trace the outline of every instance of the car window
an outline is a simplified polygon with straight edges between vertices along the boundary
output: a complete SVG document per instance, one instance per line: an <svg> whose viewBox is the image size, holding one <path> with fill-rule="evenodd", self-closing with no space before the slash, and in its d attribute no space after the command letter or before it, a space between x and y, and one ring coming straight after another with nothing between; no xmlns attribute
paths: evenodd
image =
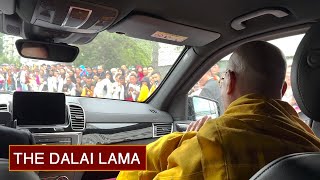
<svg viewBox="0 0 320 180"><path fill-rule="evenodd" d="M90 44L78 45L80 52L76 60L72 63L68 64L37 60L20 57L15 47L15 41L20 38L13 36L0 34L0 70L0 91L4 92L23 91L62 92L69 96L76 96L116 99L130 101L135 101L144 102L158 87L182 51L184 47L137 39L114 33L109 33L105 31L99 34Z"/></svg>
<svg viewBox="0 0 320 180"><path fill-rule="evenodd" d="M211 67L209 71L205 73L189 92L189 97L198 96L216 100L219 104L220 111L220 115L223 113L224 109L222 106L222 101L220 93L219 82L224 73L226 69L227 63L231 55L230 53L229 55L223 58L217 63ZM304 34L281 38L269 41L272 45L273 44L281 49L287 61L287 71L285 80L288 86L285 94L281 100L288 102L292 106L293 106L297 113L300 113L301 111L296 102L293 95L292 90L290 79L291 67L294 55L298 46L304 35Z"/></svg>

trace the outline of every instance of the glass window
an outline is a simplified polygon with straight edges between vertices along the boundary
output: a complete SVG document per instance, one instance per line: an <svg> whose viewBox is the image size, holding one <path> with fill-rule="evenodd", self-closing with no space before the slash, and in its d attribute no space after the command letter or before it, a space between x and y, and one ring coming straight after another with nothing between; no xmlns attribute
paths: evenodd
<svg viewBox="0 0 320 180"><path fill-rule="evenodd" d="M202 77L194 86L189 92L189 96L199 96L208 98L213 99L217 101L222 104L221 100L220 89L218 85L218 82L221 78L226 69L227 63L231 55L230 53L229 55L221 59L218 63L211 67L211 69L205 74ZM281 49L284 54L287 61L287 70L285 82L286 80L288 87L286 92L282 99L284 101L288 102L292 106L293 106L297 113L301 114L301 111L296 102L293 96L291 84L290 79L291 67L294 55L298 46L304 35L305 34L300 34L302 35L298 35L287 37L281 38L270 41L269 42L274 45ZM222 107L219 108L223 111Z"/></svg>
<svg viewBox="0 0 320 180"><path fill-rule="evenodd" d="M70 64L50 62L20 57L15 48L15 41L20 38L13 36L0 34L0 70L0 91L4 92L23 91L62 92L70 96L76 96L104 98L144 102L158 87L181 52L184 47L165 44L137 39L105 31L101 33L89 44L79 45L80 52L76 60Z"/></svg>

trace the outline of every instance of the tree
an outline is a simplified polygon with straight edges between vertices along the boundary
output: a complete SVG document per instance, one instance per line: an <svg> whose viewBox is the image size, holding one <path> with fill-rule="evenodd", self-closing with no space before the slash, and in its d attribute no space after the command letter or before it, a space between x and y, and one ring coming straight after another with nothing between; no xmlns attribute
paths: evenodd
<svg viewBox="0 0 320 180"><path fill-rule="evenodd" d="M122 35L111 33L106 32L102 32L91 42L87 44L79 46L80 52L74 64L77 66L82 65L92 67L100 65L104 65L108 69L116 67L120 67L121 65L134 66L139 65L146 66L151 65L152 61L152 57L153 47L154 42L132 38Z"/></svg>
<svg viewBox="0 0 320 180"><path fill-rule="evenodd" d="M0 51L2 55L3 53L3 48L4 50L3 45L3 36L4 36L1 32L0 34Z"/></svg>

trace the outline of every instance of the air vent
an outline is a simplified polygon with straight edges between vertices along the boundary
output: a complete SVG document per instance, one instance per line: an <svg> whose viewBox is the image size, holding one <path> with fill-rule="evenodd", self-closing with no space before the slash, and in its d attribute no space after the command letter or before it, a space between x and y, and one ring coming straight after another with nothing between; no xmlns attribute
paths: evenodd
<svg viewBox="0 0 320 180"><path fill-rule="evenodd" d="M85 129L85 116L83 108L81 106L77 105L70 104L69 107L69 113L71 122L71 126L73 130L77 131L81 131Z"/></svg>
<svg viewBox="0 0 320 180"><path fill-rule="evenodd" d="M170 134L172 131L173 126L172 124L168 124L156 123L158 124L153 124L153 136L155 137L159 137L163 136L167 134Z"/></svg>
<svg viewBox="0 0 320 180"><path fill-rule="evenodd" d="M0 104L0 111L8 111L8 105L6 104Z"/></svg>

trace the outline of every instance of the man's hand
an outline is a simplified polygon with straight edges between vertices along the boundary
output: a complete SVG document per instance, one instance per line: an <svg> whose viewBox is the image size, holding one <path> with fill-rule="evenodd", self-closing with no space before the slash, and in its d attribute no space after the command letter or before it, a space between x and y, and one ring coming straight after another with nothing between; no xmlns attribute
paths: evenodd
<svg viewBox="0 0 320 180"><path fill-rule="evenodd" d="M204 116L203 118L194 122L190 123L186 131L186 132L195 131L199 131L199 130L204 124L207 120L212 119L208 116Z"/></svg>

